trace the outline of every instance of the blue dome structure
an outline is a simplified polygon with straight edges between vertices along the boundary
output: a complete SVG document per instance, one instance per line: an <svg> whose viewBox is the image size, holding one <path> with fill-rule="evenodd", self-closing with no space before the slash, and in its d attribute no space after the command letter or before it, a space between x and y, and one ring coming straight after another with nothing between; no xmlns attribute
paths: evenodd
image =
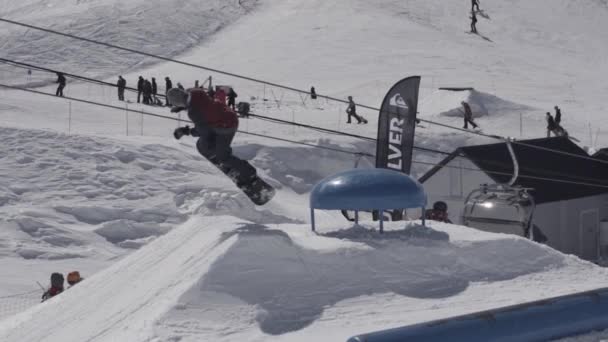
<svg viewBox="0 0 608 342"><path fill-rule="evenodd" d="M421 184L411 177L403 173L387 169L354 169L335 174L320 181L313 189L310 196L310 202L313 231L315 230L314 215L314 209L335 210L355 210L356 222L358 219L357 210L376 210L380 211L392 209L417 208L425 209L427 202L427 197ZM382 232L382 215L380 215L380 227Z"/></svg>

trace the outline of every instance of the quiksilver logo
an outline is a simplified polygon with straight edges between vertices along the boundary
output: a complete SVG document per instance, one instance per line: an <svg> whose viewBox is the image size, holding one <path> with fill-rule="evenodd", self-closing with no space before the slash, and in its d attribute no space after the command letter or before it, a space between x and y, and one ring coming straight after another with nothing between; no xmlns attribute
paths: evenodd
<svg viewBox="0 0 608 342"><path fill-rule="evenodd" d="M409 108L406 102L401 95L402 94L397 93L390 99L389 104L392 106L402 108L406 110L409 110Z"/></svg>

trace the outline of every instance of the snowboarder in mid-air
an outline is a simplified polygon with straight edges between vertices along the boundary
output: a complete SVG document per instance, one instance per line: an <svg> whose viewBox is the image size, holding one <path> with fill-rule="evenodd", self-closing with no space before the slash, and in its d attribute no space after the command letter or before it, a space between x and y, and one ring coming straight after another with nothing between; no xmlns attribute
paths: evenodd
<svg viewBox="0 0 608 342"><path fill-rule="evenodd" d="M354 117L357 121L358 124L363 123L367 123L367 120L361 116L356 113L356 105L354 101L353 100L352 96L348 96L348 99L349 103L346 112L348 116L347 123L351 124L351 117Z"/></svg>
<svg viewBox="0 0 608 342"><path fill-rule="evenodd" d="M477 19L476 15L474 11L471 11L471 18L470 16L471 22L471 33L478 33L476 28L476 24L478 20Z"/></svg>
<svg viewBox="0 0 608 342"><path fill-rule="evenodd" d="M478 126L473 120L473 115L470 106L467 102L463 101L461 103L463 107L464 111L464 124L463 128L468 130L468 125L469 123L474 127L472 128L477 128Z"/></svg>
<svg viewBox="0 0 608 342"><path fill-rule="evenodd" d="M215 165L224 173L230 177L235 183L254 203L261 205L270 200L274 194L274 189L257 176L256 169L247 162L238 158L232 154L231 144L238 127L238 118L236 113L227 107L225 102L214 101L203 88L194 88L186 90L175 88L168 91L168 98L173 107L170 111L175 113L186 109L194 127L185 126L177 128L174 132L174 138L179 139L185 135L190 135L198 138L196 145L199 153Z"/></svg>

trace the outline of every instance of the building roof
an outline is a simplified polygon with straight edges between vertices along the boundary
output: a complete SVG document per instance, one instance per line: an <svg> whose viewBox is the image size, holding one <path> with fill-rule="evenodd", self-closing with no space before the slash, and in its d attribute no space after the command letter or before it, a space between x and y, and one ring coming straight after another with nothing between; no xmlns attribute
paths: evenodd
<svg viewBox="0 0 608 342"><path fill-rule="evenodd" d="M566 137L547 138L515 141L512 145L519 164L519 176L514 185L535 189L530 192L533 196L536 203L544 203L591 196L608 193L608 159L593 160L585 151ZM420 182L425 182L457 156L461 156L468 159L497 183L506 183L511 179L514 168L506 143L460 147L438 165L421 177ZM548 149L563 152L559 154Z"/></svg>

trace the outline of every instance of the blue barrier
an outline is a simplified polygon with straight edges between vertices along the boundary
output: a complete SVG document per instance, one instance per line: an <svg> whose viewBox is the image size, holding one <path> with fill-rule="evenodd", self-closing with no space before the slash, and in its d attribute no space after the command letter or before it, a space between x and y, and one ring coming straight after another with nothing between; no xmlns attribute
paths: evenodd
<svg viewBox="0 0 608 342"><path fill-rule="evenodd" d="M380 233L383 229L382 211L392 209L421 208L423 214L427 201L427 197L421 184L411 176L392 170L375 168L377 169L354 169L341 172L325 178L315 185L311 192L310 201L312 230L315 231L315 209L330 210L355 210L355 220L357 224L358 218L357 211L362 210L376 210L380 212ZM424 225L424 214L422 220Z"/></svg>
<svg viewBox="0 0 608 342"><path fill-rule="evenodd" d="M608 287L596 290L542 300L460 316L366 334L361 335L350 338L347 342L389 342L422 341L428 342L439 341L494 341L507 342L544 341L587 333L596 330L603 330L608 329Z"/></svg>

